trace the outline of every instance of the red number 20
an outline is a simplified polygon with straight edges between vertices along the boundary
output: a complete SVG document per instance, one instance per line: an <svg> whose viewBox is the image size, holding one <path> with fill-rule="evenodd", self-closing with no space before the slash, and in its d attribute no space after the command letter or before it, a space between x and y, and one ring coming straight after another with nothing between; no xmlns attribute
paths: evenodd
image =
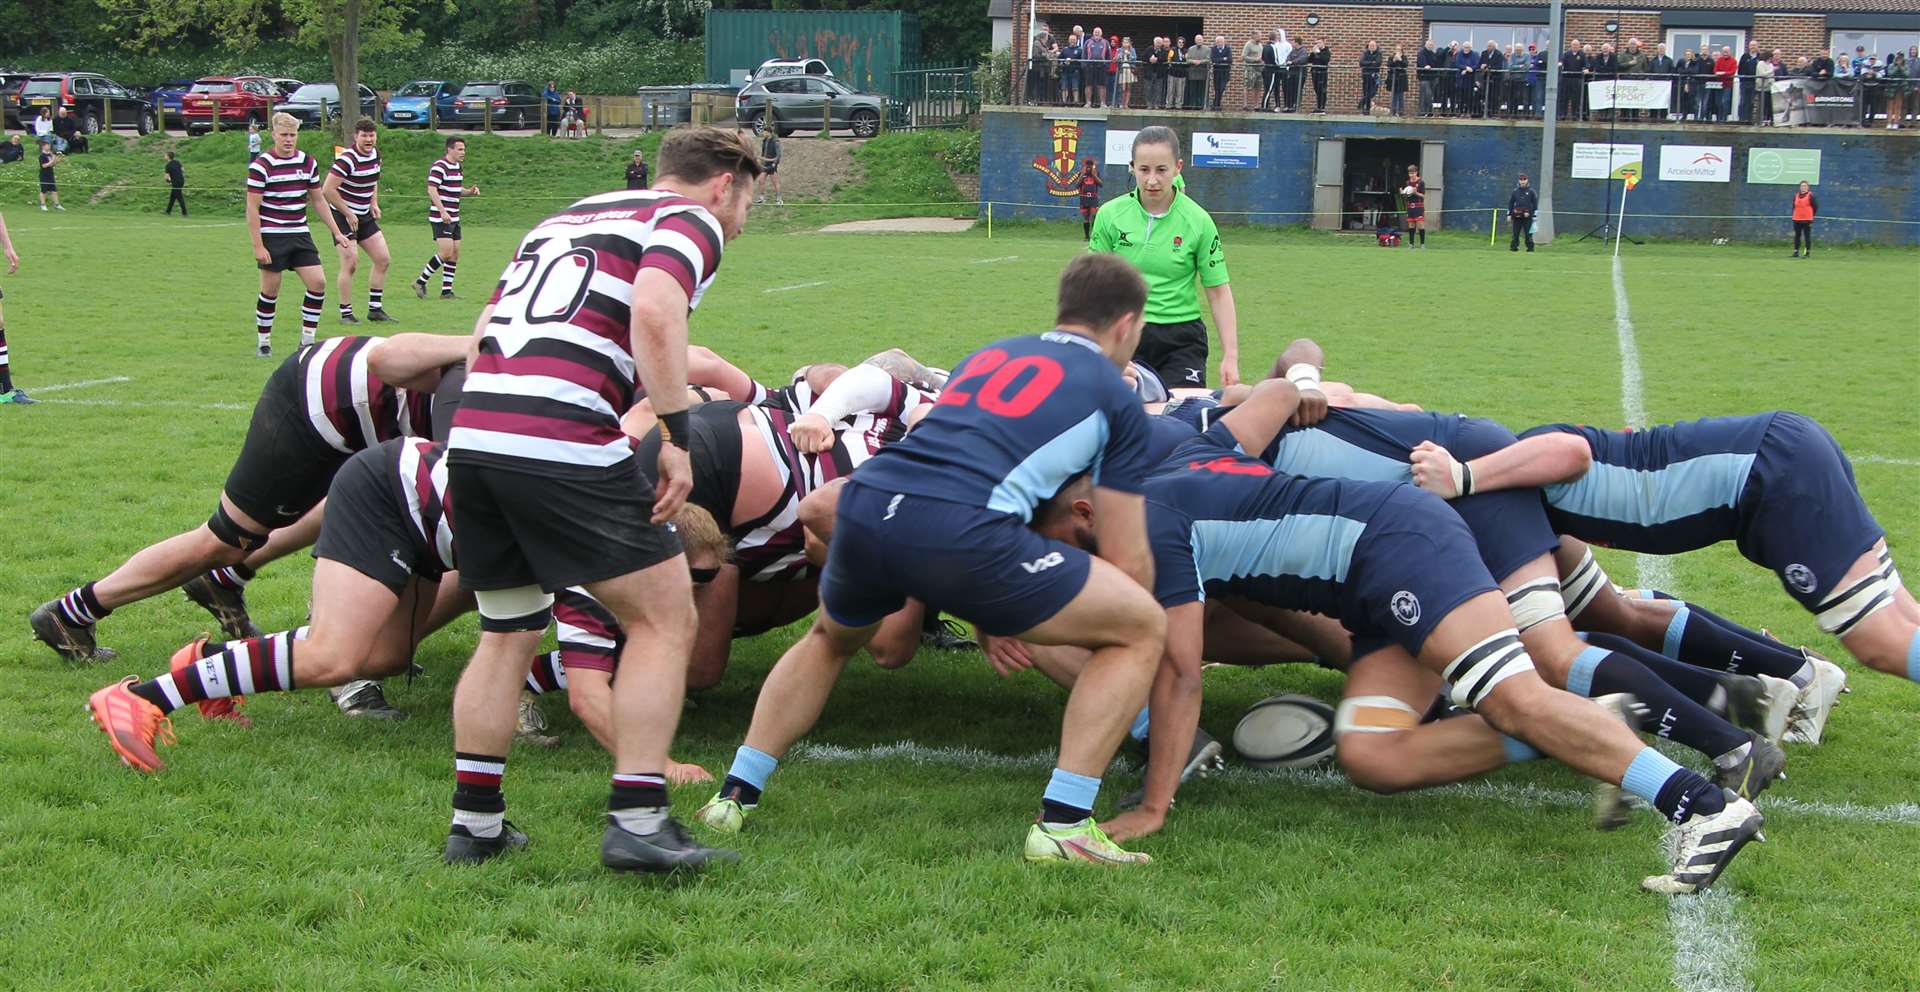
<svg viewBox="0 0 1920 992"><path fill-rule="evenodd" d="M1023 417L1033 412L1064 380L1064 370L1056 360L1045 356L1031 355L1011 359L1003 349L994 348L976 354L949 382L941 397L941 404L965 405L970 402L995 415L1013 418ZM1006 393L1020 377L1029 372L1033 373L1010 398ZM976 387L963 390L960 385L984 377L985 381Z"/></svg>

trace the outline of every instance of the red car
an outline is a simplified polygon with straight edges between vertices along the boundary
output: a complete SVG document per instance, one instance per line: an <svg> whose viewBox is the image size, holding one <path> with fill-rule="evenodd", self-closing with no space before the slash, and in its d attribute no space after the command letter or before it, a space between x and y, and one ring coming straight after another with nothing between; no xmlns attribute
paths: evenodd
<svg viewBox="0 0 1920 992"><path fill-rule="evenodd" d="M261 76L216 76L199 79L182 98L180 115L189 135L207 132L213 130L215 109L217 102L219 126L224 129L242 130L250 123L257 123L265 130L276 103L283 99L278 89L269 78Z"/></svg>

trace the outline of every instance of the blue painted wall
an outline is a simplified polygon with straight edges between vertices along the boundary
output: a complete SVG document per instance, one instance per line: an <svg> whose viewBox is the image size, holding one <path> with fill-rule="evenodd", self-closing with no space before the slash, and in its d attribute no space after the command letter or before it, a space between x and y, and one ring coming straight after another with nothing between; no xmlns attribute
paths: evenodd
<svg viewBox="0 0 1920 992"><path fill-rule="evenodd" d="M1568 177L1573 142L1642 143L1648 172L1657 177L1659 145L1732 145L1734 178L1729 183L1690 183L1644 179L1628 198L1628 234L1697 239L1720 237L1750 240L1788 237L1792 186L1751 184L1745 181L1748 147L1812 148L1822 151L1819 234L1823 240L1920 245L1920 134L1849 129L1646 127L1562 126L1556 130L1555 222L1562 237L1600 224L1608 183ZM1305 225L1312 210L1314 157L1318 139L1329 137L1402 138L1445 142L1444 203L1446 228L1486 231L1493 207L1503 208L1518 172L1537 173L1542 129L1537 124L1494 122L1458 123L1354 119L1184 114L1173 118L1130 112L1088 113L1080 122L1078 157L1102 159L1103 194L1115 197L1131 187L1126 169L1103 162L1106 129L1133 130L1156 123L1172 126L1188 149L1193 131L1259 133L1261 142L1259 169L1185 169L1188 191L1222 221ZM1052 154L1051 111L1023 108L988 108L984 114L980 197L994 202L995 217L1074 218L1075 197L1052 196L1034 159ZM1847 222L1842 217L1907 221L1901 224Z"/></svg>

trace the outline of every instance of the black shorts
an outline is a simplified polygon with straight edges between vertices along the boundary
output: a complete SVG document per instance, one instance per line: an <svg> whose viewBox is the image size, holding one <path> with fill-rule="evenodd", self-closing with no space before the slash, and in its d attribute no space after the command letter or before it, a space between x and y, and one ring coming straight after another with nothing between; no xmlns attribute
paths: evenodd
<svg viewBox="0 0 1920 992"><path fill-rule="evenodd" d="M1409 205L1406 210L1406 216L1409 222L1424 220L1424 205Z"/></svg>
<svg viewBox="0 0 1920 992"><path fill-rule="evenodd" d="M634 459L628 459L592 478L558 478L464 461L449 464L449 487L460 495L452 501L453 531L458 535L462 587L474 591L500 590L535 585L550 593L634 573L680 554L683 548L673 528L650 523L655 494Z"/></svg>
<svg viewBox="0 0 1920 992"><path fill-rule="evenodd" d="M263 271L280 272L312 266L317 267L321 265L321 258L309 234L270 234L262 234L262 242L269 254L270 261L259 266Z"/></svg>
<svg viewBox="0 0 1920 992"><path fill-rule="evenodd" d="M1207 328L1201 319L1173 324L1145 323L1133 360L1153 370L1169 390L1182 388L1206 386L1208 350Z"/></svg>
<svg viewBox="0 0 1920 992"><path fill-rule="evenodd" d="M57 187L55 181L51 179L43 179L39 180L39 190L43 193L52 193L57 192Z"/></svg>
<svg viewBox="0 0 1920 992"><path fill-rule="evenodd" d="M461 240L461 225L459 221L450 222L430 221L430 226L432 230L432 237L436 240L452 240L457 242Z"/></svg>
<svg viewBox="0 0 1920 992"><path fill-rule="evenodd" d="M242 513L270 530L291 525L325 498L330 482L348 456L326 444L309 421L301 404L298 353L286 359L268 380L255 407L243 447L224 484L223 492Z"/></svg>
<svg viewBox="0 0 1920 992"><path fill-rule="evenodd" d="M689 460L693 475L693 487L687 499L710 513L723 531L728 530L740 488L740 467L743 453L737 417L745 404L730 399L699 404L689 409ZM635 462L650 484L656 482L661 436L657 426L635 443Z"/></svg>
<svg viewBox="0 0 1920 992"><path fill-rule="evenodd" d="M327 509L322 528L312 552L314 557L340 562L377 581L399 596L413 579L437 583L445 572L436 552L427 546L412 524L404 500L398 462L400 446L411 442L405 438L388 441L350 457L337 473L327 492Z"/></svg>
<svg viewBox="0 0 1920 992"><path fill-rule="evenodd" d="M330 208L333 217L342 234L356 242L364 242L381 232L378 220L369 213L358 215L359 228L355 230L349 225L347 216L337 209Z"/></svg>
<svg viewBox="0 0 1920 992"><path fill-rule="evenodd" d="M763 162L763 172L768 175L772 175L777 173L779 168L779 159L771 159Z"/></svg>

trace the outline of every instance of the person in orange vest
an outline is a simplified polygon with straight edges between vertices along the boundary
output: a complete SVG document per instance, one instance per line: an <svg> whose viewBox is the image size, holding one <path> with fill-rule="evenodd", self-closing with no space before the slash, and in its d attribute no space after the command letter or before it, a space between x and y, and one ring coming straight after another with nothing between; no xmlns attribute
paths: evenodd
<svg viewBox="0 0 1920 992"><path fill-rule="evenodd" d="M1803 180L1799 184L1793 198L1792 217L1794 236L1794 258L1811 257L1813 245L1812 225L1818 210L1816 198L1810 189L1809 183ZM1801 247L1804 236L1805 252L1803 257Z"/></svg>

